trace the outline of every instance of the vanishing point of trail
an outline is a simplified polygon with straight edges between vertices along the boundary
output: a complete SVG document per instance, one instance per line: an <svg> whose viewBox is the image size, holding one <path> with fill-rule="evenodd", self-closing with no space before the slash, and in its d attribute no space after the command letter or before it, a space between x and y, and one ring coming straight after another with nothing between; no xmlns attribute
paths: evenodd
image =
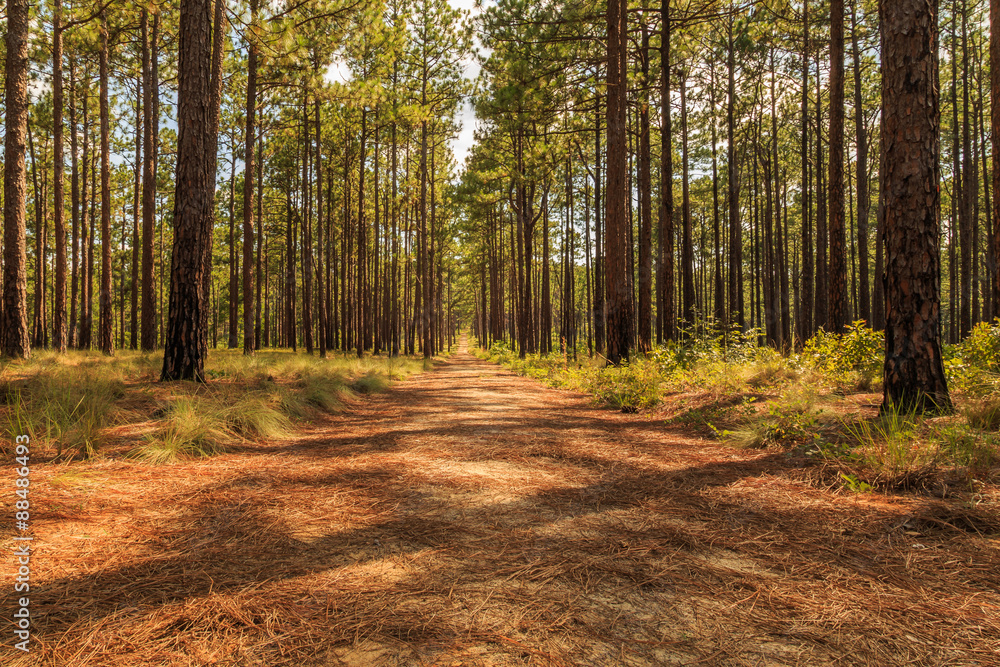
<svg viewBox="0 0 1000 667"><path fill-rule="evenodd" d="M97 553L87 552L87 519L60 521L44 539L46 557L92 564L83 571L53 571L37 597L57 594L39 638L45 648L26 664L94 665L638 665L993 664L1000 651L1000 559L996 542L949 521L944 504L928 498L846 494L810 482L810 468L783 452L743 452L699 439L653 414L626 415L595 407L582 395L548 388L477 359L463 349L451 358L381 394L353 402L348 411L313 424L295 439L245 447L206 461L132 470L134 488L109 497L87 496L106 534ZM109 461L94 474L121 475L120 462Z"/></svg>

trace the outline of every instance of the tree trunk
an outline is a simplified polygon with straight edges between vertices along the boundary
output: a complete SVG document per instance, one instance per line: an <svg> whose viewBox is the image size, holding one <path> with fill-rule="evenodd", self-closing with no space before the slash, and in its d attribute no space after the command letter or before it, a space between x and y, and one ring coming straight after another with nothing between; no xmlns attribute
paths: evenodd
<svg viewBox="0 0 1000 667"><path fill-rule="evenodd" d="M810 67L809 56L810 49L809 0L803 0L803 45L802 58L800 154L801 167L802 249L801 287L800 302L798 313L798 333L800 346L815 333L814 319L813 283L814 277L814 258L811 211L811 184L809 164L809 76Z"/></svg>
<svg viewBox="0 0 1000 667"><path fill-rule="evenodd" d="M154 88L154 74L151 56L151 51L157 48L154 41L151 45L148 33L148 11L143 8L142 17L143 118L142 207L142 225L141 350L150 352L156 348L157 338L157 313L155 296L153 247L156 198L155 165L155 146L153 108L153 100L159 93ZM157 35L154 27L153 35Z"/></svg>
<svg viewBox="0 0 1000 667"><path fill-rule="evenodd" d="M324 217L322 193L321 142L321 106L318 97L314 103L316 115L316 140L314 169L316 174L317 210L317 233L318 237L317 270L317 275L319 334L319 350L320 358L327 358L327 329L328 325L327 306L324 281L325 273L323 260L324 242Z"/></svg>
<svg viewBox="0 0 1000 667"><path fill-rule="evenodd" d="M729 253L729 322L737 322L742 330L746 327L743 281L743 251L742 229L739 213L739 198L735 127L735 48L733 32L734 18L730 16L727 26L728 78L727 126L728 162Z"/></svg>
<svg viewBox="0 0 1000 667"><path fill-rule="evenodd" d="M970 110L969 91L968 38L967 19L967 1L962 0L961 4L963 109L962 118L962 180L963 186L961 191L959 223L960 251L960 286L961 292L959 330L959 339L963 339L971 333L972 319L972 264L974 260L972 218L972 199L977 196L977 185L972 178L972 159L969 108ZM953 56L957 58L957 45Z"/></svg>
<svg viewBox="0 0 1000 667"><path fill-rule="evenodd" d="M632 315L627 273L627 258L626 235L628 227L626 204L627 139L626 134L626 78L627 0L610 0L608 4L607 81L608 98L607 119L607 170L605 243L607 258L607 311L608 362L615 365L628 362L632 337Z"/></svg>
<svg viewBox="0 0 1000 667"><path fill-rule="evenodd" d="M638 185L640 202L639 266L638 289L638 349L641 354L648 354L652 349L652 225L650 155L649 84L649 34L645 15L641 17L642 43L639 55L641 60L642 76L642 98L639 109L639 136Z"/></svg>
<svg viewBox="0 0 1000 667"><path fill-rule="evenodd" d="M831 332L842 333L848 321L846 239L845 226L844 161L844 0L831 0L831 38L830 111L830 148L828 189L830 218L829 223L830 244L829 267L829 302L828 325Z"/></svg>
<svg viewBox="0 0 1000 667"><path fill-rule="evenodd" d="M101 215L102 269L99 306L99 348L106 355L113 354L112 274L111 259L112 242L110 225L111 213L110 168L110 129L108 87L108 60L109 54L107 18L102 13L100 31L100 113L101 157Z"/></svg>
<svg viewBox="0 0 1000 667"><path fill-rule="evenodd" d="M675 339L674 299L674 260L673 241L674 233L673 218L674 212L671 110L670 99L671 54L670 47L671 23L671 0L661 0L661 189L659 254L660 272L657 283L658 293L658 343ZM598 352L602 350L602 337L598 336ZM595 190L595 197L599 200L599 192ZM595 201L595 206L599 207L599 201ZM601 285L596 287L600 291Z"/></svg>
<svg viewBox="0 0 1000 667"><path fill-rule="evenodd" d="M63 80L62 63L63 57L61 18L62 5L60 0L55 0L53 11L53 143L54 177L53 184L55 249L56 253L54 309L53 316L53 345L57 352L65 352L67 344L66 319L66 236L64 220L64 203L63 124Z"/></svg>
<svg viewBox="0 0 1000 667"><path fill-rule="evenodd" d="M694 256L689 177L688 123L687 112L687 79L688 73L686 67L681 69L680 80L682 152L682 222L683 226L682 245L683 301L683 319L689 334L693 335L697 316L697 311L694 276Z"/></svg>
<svg viewBox="0 0 1000 667"><path fill-rule="evenodd" d="M78 343L77 304L79 285L79 252L80 230L79 220L80 200L78 139L76 109L76 92L75 57L71 57L69 66L70 74L70 91L71 99L69 109L71 156L71 218L72 224L70 312L68 326L68 346L76 348Z"/></svg>
<svg viewBox="0 0 1000 667"><path fill-rule="evenodd" d="M854 105L857 155L856 162L857 220L857 234L859 278L858 296L859 306L858 318L864 320L872 327L872 319L870 299L871 289L869 275L868 231L869 212L871 207L868 178L868 135L864 117L863 92L857 11L858 0L853 0L851 6L853 74L854 78Z"/></svg>
<svg viewBox="0 0 1000 667"><path fill-rule="evenodd" d="M937 12L936 3L923 0L880 0L883 119L882 123L887 267L886 286L887 319L883 411L951 411L940 346L940 264L938 243L940 207L939 174L940 169Z"/></svg>
<svg viewBox="0 0 1000 667"><path fill-rule="evenodd" d="M215 0L213 14L211 44L211 97L209 101L209 123L207 127L208 144L207 149L210 162L208 166L209 190L213 198L216 190L217 170L217 161L223 79L222 67L223 63L223 47L226 28L224 6L224 0ZM202 258L204 265L202 276L202 291L204 302L207 306L209 296L212 292L212 274L214 230L214 214L208 214L202 219L205 226L203 234ZM202 309L201 336L200 343L202 350L202 357L207 356L208 326L208 307Z"/></svg>
<svg viewBox="0 0 1000 667"><path fill-rule="evenodd" d="M228 315L228 349L235 349L238 344L238 327L237 323L239 291L238 279L239 273L239 262L237 248L237 240L235 234L235 159L230 157L231 169L229 184L228 219L229 274Z"/></svg>
<svg viewBox="0 0 1000 667"><path fill-rule="evenodd" d="M164 359L161 380L185 379L205 382L204 365L207 343L205 327L208 301L204 288L205 248L211 246L209 221L213 213L215 156L212 138L204 129L210 127L216 114L213 81L212 0L181 0L179 20L178 105L178 130L176 187L173 219L174 233Z"/></svg>
<svg viewBox="0 0 1000 667"><path fill-rule="evenodd" d="M990 67L991 131L993 152L992 161L992 234L991 240L993 261L992 287L993 315L1000 315L1000 2L990 2Z"/></svg>
<svg viewBox="0 0 1000 667"><path fill-rule="evenodd" d="M129 346L132 351L138 349L139 341L138 302L140 277L139 273L140 233L140 203L142 180L143 118L142 76L136 79L136 117L135 150L133 190L132 235L131 243L130 310L130 337Z"/></svg>
<svg viewBox="0 0 1000 667"><path fill-rule="evenodd" d="M156 349L156 296L153 283L153 223L156 212L156 176L154 171L155 159L155 140L153 136L153 98L159 93L153 89L153 66L149 51L157 46L149 43L149 12L143 8L142 13L142 216L142 331L141 348L147 352Z"/></svg>
<svg viewBox="0 0 1000 667"><path fill-rule="evenodd" d="M256 349L255 338L255 305L253 295L253 275L254 217L253 213L254 195L253 187L255 160L254 150L256 137L255 113L256 109L257 48L255 35L257 4L256 0L250 0L250 27L247 34L248 48L247 85L245 112L246 121L245 126L243 205L243 307L244 355L252 355Z"/></svg>

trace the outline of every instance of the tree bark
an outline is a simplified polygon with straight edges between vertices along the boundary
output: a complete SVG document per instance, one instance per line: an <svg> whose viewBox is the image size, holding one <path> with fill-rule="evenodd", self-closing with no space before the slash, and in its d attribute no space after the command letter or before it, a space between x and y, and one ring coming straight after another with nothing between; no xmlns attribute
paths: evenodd
<svg viewBox="0 0 1000 667"><path fill-rule="evenodd" d="M156 48L156 44L150 44L148 29L148 11L143 9L142 18L143 119L142 203L142 221L141 350L150 352L156 348L157 338L157 319L155 295L153 246L156 187L155 178L155 140L153 136L153 98L159 93L153 89L153 69L151 55L151 50Z"/></svg>
<svg viewBox="0 0 1000 667"><path fill-rule="evenodd" d="M53 345L57 352L65 352L67 344L66 319L66 236L64 218L64 182L63 131L63 73L62 68L63 52L61 19L62 5L61 0L55 0L53 11L53 139L54 180L53 184L55 249L56 253L54 309L53 316Z"/></svg>
<svg viewBox="0 0 1000 667"><path fill-rule="evenodd" d="M829 195L829 251L829 304L828 325L831 332L842 333L848 321L849 309L847 293L847 276L844 179L844 6L843 0L831 0L831 32L830 117L830 146L828 191Z"/></svg>
<svg viewBox="0 0 1000 667"><path fill-rule="evenodd" d="M694 256L689 177L688 123L687 112L687 68L682 68L680 78L681 124L682 146L682 220L683 232L682 237L683 317L689 335L694 335L694 330L697 314L694 273Z"/></svg>
<svg viewBox="0 0 1000 667"><path fill-rule="evenodd" d="M608 97L607 120L607 170L605 243L607 256L607 326L608 362L614 365L628 362L632 337L631 326L632 322L631 303L627 275L627 257L626 236L628 225L626 206L627 139L626 134L626 78L627 0L609 0L607 15L608 32L607 37L607 83Z"/></svg>
<svg viewBox="0 0 1000 667"><path fill-rule="evenodd" d="M993 315L1000 314L1000 2L990 2L990 53L991 129L993 154L992 160L992 236L990 240L992 247L993 264L992 285Z"/></svg>
<svg viewBox="0 0 1000 667"><path fill-rule="evenodd" d="M257 5L256 0L250 0L250 25L246 36L248 44L247 86L245 111L244 162L243 206L243 307L244 355L253 355L256 348L255 339L255 307L253 291L254 210L254 183L256 127L255 121L256 103L257 45L255 36Z"/></svg>
<svg viewBox="0 0 1000 667"><path fill-rule="evenodd" d="M649 34L645 15L641 17L642 42L640 52L642 79L642 96L639 109L639 142L638 177L640 225L639 242L638 313L638 351L643 354L648 354L652 348L652 230L650 152L649 87Z"/></svg>
<svg viewBox="0 0 1000 667"><path fill-rule="evenodd" d="M883 149L887 275L886 280L886 321L883 411L943 412L952 410L941 356L940 333L940 264L938 244L940 216L940 148L937 16L936 2L923 0L880 0L882 53Z"/></svg>
<svg viewBox="0 0 1000 667"><path fill-rule="evenodd" d="M660 274L658 278L658 318L661 324L658 328L658 343L675 338L674 298L673 216L674 212L671 110L670 97L671 55L670 45L671 27L671 0L661 0L661 193L659 243ZM598 352L602 351L603 343L602 331L598 332ZM599 191L595 191L595 206L599 206ZM597 291L603 286L598 284Z"/></svg>
<svg viewBox="0 0 1000 667"><path fill-rule="evenodd" d="M856 164L857 218L858 274L859 281L858 292L858 318L864 320L872 327L872 319L870 299L871 290L869 274L869 231L868 224L871 205L868 177L868 135L865 123L863 101L863 87L861 71L861 56L859 46L859 31L857 19L857 10L858 0L853 0L851 6L853 74L854 78L854 105L857 155Z"/></svg>
<svg viewBox="0 0 1000 667"><path fill-rule="evenodd" d="M815 333L813 292L814 282L814 258L811 209L811 184L809 164L809 74L810 68L809 55L810 49L809 0L803 0L803 43L802 58L800 156L801 165L802 251L801 286L800 303L798 311L798 335L800 346Z"/></svg>
<svg viewBox="0 0 1000 667"><path fill-rule="evenodd" d="M77 306L79 283L79 249L80 231L79 218L80 200L78 139L76 109L76 92L75 57L71 56L69 65L70 77L70 103L69 110L71 161L71 223L72 227L71 258L71 267L70 312L68 326L68 345L75 348L78 344Z"/></svg>
<svg viewBox="0 0 1000 667"><path fill-rule="evenodd" d="M109 54L107 17L102 14L100 30L100 54L99 58L100 82L99 100L100 112L101 170L101 237L102 243L101 280L99 306L99 349L106 355L112 355L114 350L113 329L112 277L111 256L112 244L110 224L111 214L110 170L110 129L108 87L108 62Z"/></svg>
<svg viewBox="0 0 1000 667"><path fill-rule="evenodd" d="M738 167L736 156L735 119L735 48L733 32L734 18L730 16L727 27L728 71L727 134L728 148L728 163L729 253L729 323L736 321L741 329L745 329L746 325L743 283L743 250L742 229L739 213Z"/></svg>
<svg viewBox="0 0 1000 667"><path fill-rule="evenodd" d="M963 110L962 115L962 184L959 221L960 259L960 296L959 339L963 339L971 333L972 319L972 264L974 260L973 244L972 199L978 195L977 186L972 177L972 165L970 123L968 44L967 13L967 1L961 0ZM957 45L953 57L957 58Z"/></svg>
<svg viewBox="0 0 1000 667"><path fill-rule="evenodd" d="M181 0L179 24L178 101L178 149L174 216L174 234L162 380L185 379L205 382L204 365L207 343L205 324L208 305L204 289L205 248L211 245L209 234L214 202L214 155L212 138L205 128L211 128L214 112L211 0Z"/></svg>

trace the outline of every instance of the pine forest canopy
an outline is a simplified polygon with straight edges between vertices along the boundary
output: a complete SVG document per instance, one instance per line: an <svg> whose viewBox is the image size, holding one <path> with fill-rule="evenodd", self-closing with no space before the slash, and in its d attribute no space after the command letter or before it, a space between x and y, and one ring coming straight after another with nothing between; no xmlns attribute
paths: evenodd
<svg viewBox="0 0 1000 667"><path fill-rule="evenodd" d="M491 1L463 11L442 0L278 0L173 0L145 3L8 0L5 47L4 280L0 334L5 355L23 357L39 347L164 350L163 379L204 379L204 357L220 344L252 354L263 347L431 357L469 328L484 346L506 340L526 354L601 355L617 365L666 343L713 331L760 330L760 344L789 351L822 329L836 332L857 319L886 332L886 406L949 409L939 342L955 342L1000 313L1000 179L993 142L1000 124L1000 71L990 67L1000 55L986 0L848 0L627 0L559 2ZM475 139L463 166L454 156L462 111L472 103Z"/></svg>

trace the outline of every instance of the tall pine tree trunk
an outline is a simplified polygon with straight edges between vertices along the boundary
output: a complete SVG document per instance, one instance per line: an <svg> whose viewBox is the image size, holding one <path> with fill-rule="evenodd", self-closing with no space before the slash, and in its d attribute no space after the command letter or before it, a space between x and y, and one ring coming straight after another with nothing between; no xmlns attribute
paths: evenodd
<svg viewBox="0 0 1000 667"><path fill-rule="evenodd" d="M100 298L99 303L99 349L106 355L113 354L112 272L111 261L112 242L110 225L111 213L110 168L110 127L108 89L109 82L108 63L109 54L107 18L102 13L100 31L100 54L99 58L100 76L100 120L101 164L101 231L102 249Z"/></svg>
<svg viewBox="0 0 1000 667"><path fill-rule="evenodd" d="M923 0L880 0L883 121L882 125L883 179L887 265L886 288L887 316L883 411L950 411L951 403L946 383L940 346L940 268L939 249L940 193L938 185L940 174L937 11L936 3Z"/></svg>
<svg viewBox="0 0 1000 667"><path fill-rule="evenodd" d="M847 271L844 177L844 128L845 124L844 99L844 0L831 0L831 50L830 99L830 154L828 187L830 212L829 229L830 238L829 249L829 305L828 324L831 331L841 333L848 322Z"/></svg>
<svg viewBox="0 0 1000 667"><path fill-rule="evenodd" d="M60 352L66 351L67 343L66 318L66 237L64 217L63 105L63 55L61 17L62 5L61 0L55 0L53 11L53 137L54 180L53 184L55 249L56 253L54 309L53 316L53 347Z"/></svg>
<svg viewBox="0 0 1000 667"><path fill-rule="evenodd" d="M155 146L153 110L153 100L159 94L154 88L154 74L151 55L151 51L157 48L155 41L151 44L148 32L148 11L144 8L142 12L142 58L143 80L143 150L142 173L142 221L141 350L150 352L156 348L157 338L157 309L154 279L154 260L153 249L156 196L155 169Z"/></svg>
<svg viewBox="0 0 1000 667"><path fill-rule="evenodd" d="M608 361L615 365L628 361L632 336L631 326L632 322L631 303L627 274L627 255L626 236L628 225L626 206L627 137L626 132L626 85L627 0L609 0L607 13L608 33L607 49L608 61L607 83L608 97L607 120L607 170L605 243L607 259L606 269Z"/></svg>
<svg viewBox="0 0 1000 667"><path fill-rule="evenodd" d="M851 9L853 73L854 81L854 105L857 155L856 164L857 216L858 277L859 281L858 294L859 309L858 316L872 326L872 319L870 299L871 290L869 274L869 258L868 245L869 233L868 224L871 205L868 178L868 135L864 117L863 92L857 11L858 0L852 0Z"/></svg>
<svg viewBox="0 0 1000 667"><path fill-rule="evenodd" d="M810 338L815 331L813 290L814 286L814 258L811 211L811 188L809 162L809 74L810 68L809 55L810 51L809 0L803 0L803 34L801 102L800 157L801 164L802 256L800 305L798 311L798 336L800 345Z"/></svg>
<svg viewBox="0 0 1000 667"><path fill-rule="evenodd" d="M642 97L639 109L639 140L638 181L640 212L638 299L638 348L640 353L645 354L650 353L652 346L652 229L650 152L649 87L649 35L645 15L641 18L642 43L639 55L641 60L642 82Z"/></svg>
<svg viewBox="0 0 1000 667"><path fill-rule="evenodd" d="M207 338L203 323L207 321L208 295L204 290L205 248L211 246L209 221L213 213L215 156L212 138L205 128L211 128L215 99L213 80L212 0L181 0L179 20L178 105L178 134L176 187L174 209L174 234L162 380L205 380L204 367Z"/></svg>
<svg viewBox="0 0 1000 667"><path fill-rule="evenodd" d="M247 35L248 43L247 87L245 110L244 159L243 210L243 270L242 274L243 302L243 324L244 340L243 351L244 355L252 355L256 349L255 336L255 305L253 295L253 276L254 216L253 212L254 196L253 185L254 185L256 126L255 121L256 101L257 53L256 36L252 33L256 26L257 0L250 0L250 28Z"/></svg>
<svg viewBox="0 0 1000 667"><path fill-rule="evenodd" d="M992 159L992 235L991 239L993 263L992 287L993 315L1000 315L1000 2L990 2L990 84L991 130L993 154Z"/></svg>

